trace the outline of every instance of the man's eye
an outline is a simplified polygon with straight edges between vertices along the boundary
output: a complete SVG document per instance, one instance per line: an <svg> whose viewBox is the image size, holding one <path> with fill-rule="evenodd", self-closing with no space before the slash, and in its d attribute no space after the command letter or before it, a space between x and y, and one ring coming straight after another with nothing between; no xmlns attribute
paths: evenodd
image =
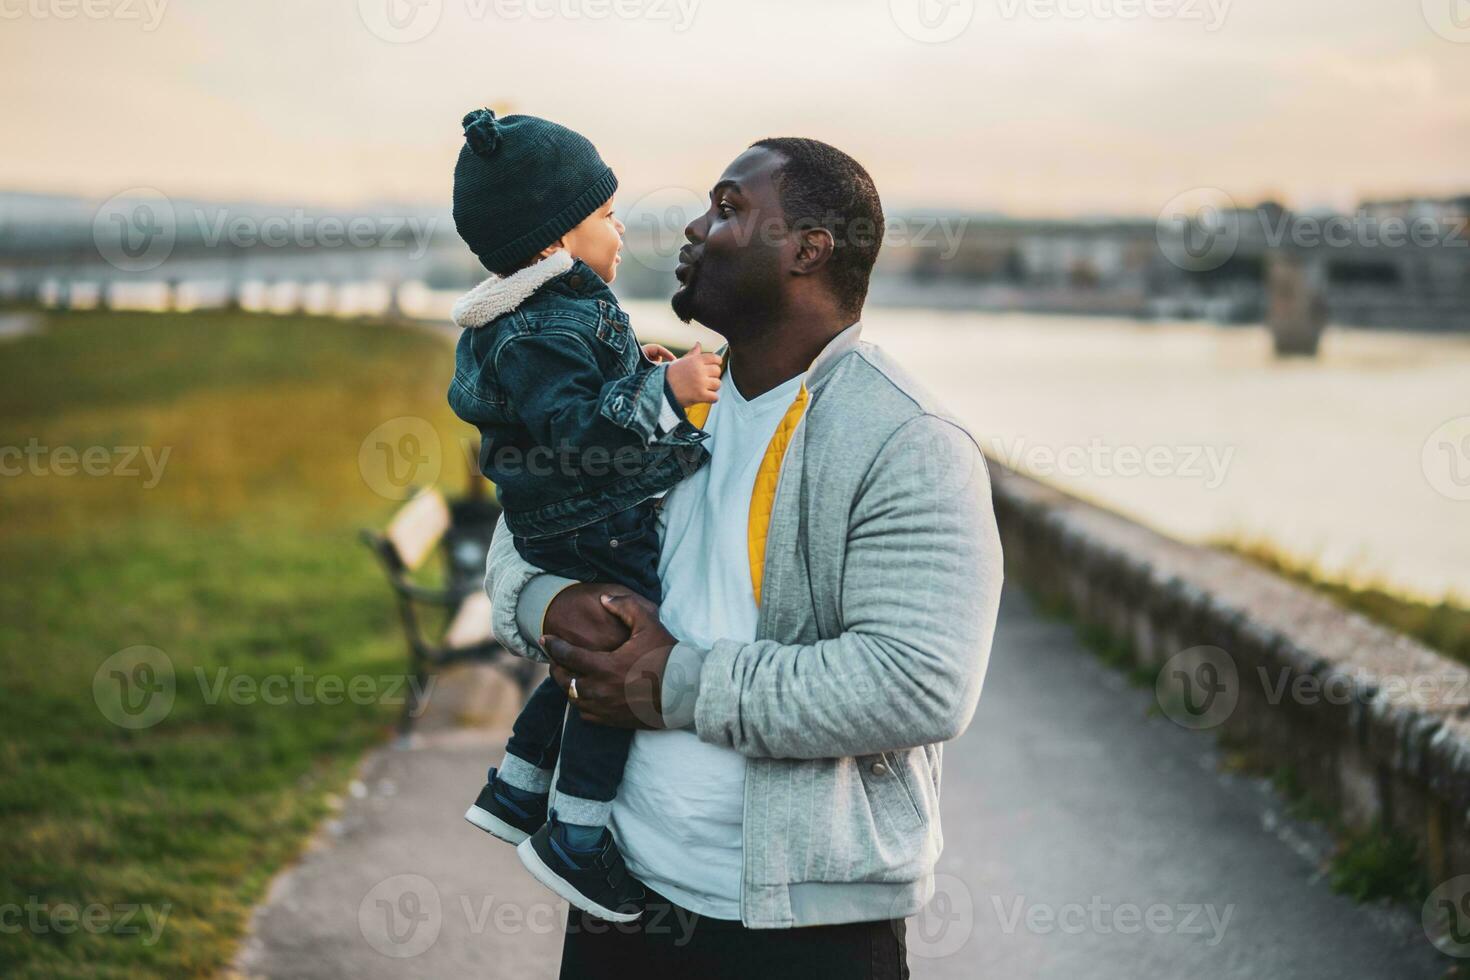
<svg viewBox="0 0 1470 980"><path fill-rule="evenodd" d="M727 217L734 213L734 207L728 203L722 201L717 206L718 211L722 216Z"/></svg>

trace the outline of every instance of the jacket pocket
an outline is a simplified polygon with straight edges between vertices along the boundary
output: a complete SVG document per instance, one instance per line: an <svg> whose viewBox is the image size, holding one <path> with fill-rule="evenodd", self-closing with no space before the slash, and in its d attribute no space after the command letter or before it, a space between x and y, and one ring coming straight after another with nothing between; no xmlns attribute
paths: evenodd
<svg viewBox="0 0 1470 980"><path fill-rule="evenodd" d="M908 780L907 767L901 753L883 753L859 758L860 771L863 775L864 784L874 805L885 810L897 825L903 826L923 827L925 819L917 798Z"/></svg>
<svg viewBox="0 0 1470 980"><path fill-rule="evenodd" d="M908 762L913 756L908 752L882 753L906 795L910 806L921 823L925 821L924 808L916 793L914 786L911 781L913 775L910 771Z"/></svg>
<svg viewBox="0 0 1470 980"><path fill-rule="evenodd" d="M892 770L886 753L796 764L806 775L789 783L799 798L791 805L777 805L772 811L791 820L802 814L815 824L804 827L773 822L771 832L795 840L806 840L810 849L790 870L795 879L834 882L899 882L916 880L931 869L938 851L932 826L921 816L899 776Z"/></svg>
<svg viewBox="0 0 1470 980"><path fill-rule="evenodd" d="M598 300L599 320L596 332L597 339L618 356L619 363L627 366L625 356L632 332L627 314L614 305L604 300Z"/></svg>

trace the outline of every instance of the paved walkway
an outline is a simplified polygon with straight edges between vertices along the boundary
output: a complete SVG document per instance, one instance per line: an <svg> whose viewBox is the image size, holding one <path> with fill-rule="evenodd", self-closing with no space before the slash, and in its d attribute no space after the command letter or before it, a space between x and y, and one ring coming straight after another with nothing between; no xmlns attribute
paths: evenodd
<svg viewBox="0 0 1470 980"><path fill-rule="evenodd" d="M1022 596L1006 598L992 666L976 723L945 754L943 814L947 840L935 902L908 926L913 974L919 980L959 978L1124 980L1194 978L1379 980L1441 977L1450 964L1428 947L1413 910L1361 907L1332 894L1318 869L1329 843L1318 830L1286 818L1280 801L1258 781L1222 774L1212 740L1147 714L1152 699L1086 653L1069 627L1039 618ZM503 741L499 731L433 730L409 746L371 754L352 796L301 864L278 880L238 961L242 973L274 977L513 977L533 980L555 976L564 906L524 875L513 853L463 822L461 814Z"/></svg>

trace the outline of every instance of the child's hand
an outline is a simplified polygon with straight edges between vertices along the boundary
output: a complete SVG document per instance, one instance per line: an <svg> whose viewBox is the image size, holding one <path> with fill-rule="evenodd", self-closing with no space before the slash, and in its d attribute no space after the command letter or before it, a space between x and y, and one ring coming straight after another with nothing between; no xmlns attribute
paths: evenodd
<svg viewBox="0 0 1470 980"><path fill-rule="evenodd" d="M661 363L670 362L676 360L676 355L670 350L662 345L655 343L643 344L642 349L645 356L655 363Z"/></svg>
<svg viewBox="0 0 1470 980"><path fill-rule="evenodd" d="M697 403L712 403L717 401L720 385L721 357L717 354L703 352L700 344L696 343L693 349L687 354L674 360L667 369L667 381L681 407L687 408Z"/></svg>

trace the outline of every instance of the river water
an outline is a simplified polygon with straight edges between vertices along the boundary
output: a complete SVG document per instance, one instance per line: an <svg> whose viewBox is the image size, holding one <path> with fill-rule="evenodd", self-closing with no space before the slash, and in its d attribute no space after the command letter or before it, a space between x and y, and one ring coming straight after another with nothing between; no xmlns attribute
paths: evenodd
<svg viewBox="0 0 1470 980"><path fill-rule="evenodd" d="M1277 360L1264 328L1214 326L1201 323L882 308L865 316L865 338L884 347L970 427L990 456L1186 541L1264 542L1335 577L1437 599L1449 593L1470 601L1470 336L1330 328L1315 359ZM327 287L286 283L250 298L250 308L362 313L386 304L386 287L371 290L368 304L335 311ZM721 340L708 331L679 324L664 301L624 302L643 338L717 346ZM446 321L457 293L410 284L399 295L409 316ZM160 301L150 294L134 298L141 309ZM113 305L128 306L128 296L112 296Z"/></svg>
<svg viewBox="0 0 1470 980"><path fill-rule="evenodd" d="M959 416L993 456L1171 535L1193 541L1228 539L1267 542L1334 575L1435 598L1450 592L1470 598L1470 337L1331 329L1316 360L1277 360L1265 330L1189 323L879 309L865 316L864 336L885 348ZM679 325L663 303L626 303L640 335L679 341L717 337Z"/></svg>

